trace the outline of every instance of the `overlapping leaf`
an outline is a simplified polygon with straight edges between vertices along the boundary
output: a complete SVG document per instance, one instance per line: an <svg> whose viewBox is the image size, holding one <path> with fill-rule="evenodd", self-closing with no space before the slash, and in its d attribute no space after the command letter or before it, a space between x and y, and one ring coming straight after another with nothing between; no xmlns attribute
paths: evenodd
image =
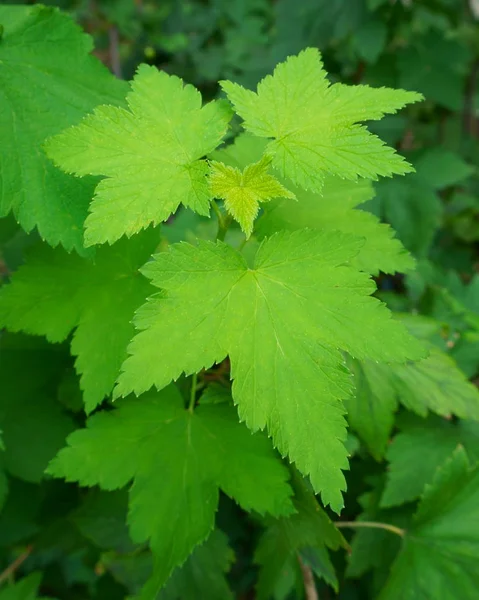
<svg viewBox="0 0 479 600"><path fill-rule="evenodd" d="M326 173L348 179L355 179L359 176L371 179L394 174L403 174L412 170L409 164L364 127L357 124L362 121L380 119L386 114L395 112L407 104L421 99L420 94L385 88L374 89L367 86L348 86L341 84L330 85L317 49L308 48L296 56L291 57L276 67L272 76L268 76L259 83L256 93L228 81L222 82L222 86L239 115L244 119L244 128L259 137L274 138L268 145L267 150L280 174L306 190L321 191Z"/></svg>
<svg viewBox="0 0 479 600"><path fill-rule="evenodd" d="M371 183L367 181L354 182L326 175L321 194L301 190L287 181L282 182L293 191L298 201L293 203L290 199L276 199L264 205L264 213L256 224L255 233L259 238L284 229L292 231L306 227L322 230L337 230L364 237L365 241L357 256L352 259L352 264L372 274L376 274L380 271L390 273L409 270L415 263L398 240L394 238L394 233L389 225L381 224L374 215L357 207L372 198L374 193ZM259 160L266 148L266 141L244 133L237 138L235 142L224 150L216 151L213 156L229 165L242 169L252 161Z"/></svg>
<svg viewBox="0 0 479 600"><path fill-rule="evenodd" d="M146 262L157 245L158 232L150 230L129 241L124 239L113 246L100 249L94 261L67 254L62 248L52 249L45 246L36 247L25 264L13 275L11 283L0 290L0 325L11 330L46 336L49 341L58 342L66 339L71 330L76 328L72 341L72 353L77 357L76 367L80 375L86 408L89 412L110 393L122 363L126 356L126 348L134 333L131 322L135 309L142 304L153 288L138 272L138 268Z"/></svg>
<svg viewBox="0 0 479 600"><path fill-rule="evenodd" d="M420 344L408 335L401 324L392 320L385 306L369 296L375 289L367 275L345 265L358 251L363 241L345 234L304 230L291 233L280 233L263 242L250 269L239 253L222 243L199 242L198 247L184 243L171 246L168 252L160 253L142 270L163 292L151 298L136 314L135 323L140 332L133 340L115 394L140 393L155 385L160 389L183 373L195 373L223 360L228 353L232 364L233 395L241 417L253 431L266 427L282 455L287 454L304 473L310 474L316 490L321 492L323 501L338 510L342 507L341 491L345 485L341 469L347 468L347 454L343 445L346 435L342 401L350 393L351 383L339 348L361 358L390 362L419 358L423 352Z"/></svg>
<svg viewBox="0 0 479 600"><path fill-rule="evenodd" d="M361 437L375 456L379 458L383 455L394 423L394 414L399 402L408 409L423 417L430 411L439 415L447 417L454 415L467 419L479 420L479 389L471 383L457 366L453 359L433 345L429 344L429 357L411 364L382 365L372 361L350 361L349 365L355 376L356 393L347 401L348 419L351 426ZM417 321L411 316L405 322L412 328Z"/></svg>
<svg viewBox="0 0 479 600"><path fill-rule="evenodd" d="M0 379L1 383L0 406L0 428L5 449L0 454L0 464L12 475L25 481L36 483L40 482L48 463L62 446L67 436L74 428L74 423L55 399L56 387L56 380L65 367L66 360L65 353L56 347L48 346L45 342L36 344L25 337L3 333L0 343Z"/></svg>
<svg viewBox="0 0 479 600"><path fill-rule="evenodd" d="M219 488L236 500L244 509L277 515L288 514L294 510L290 499L291 489L287 483L288 472L275 455L267 439L260 435L252 436L245 426L239 424L234 409L226 405L199 406L194 413L184 409L182 399L173 385L160 392L149 393L139 401L131 399L120 402L118 410L96 414L90 418L85 429L74 432L68 439L68 444L50 464L49 473L88 486L98 485L106 490L118 489L135 480L130 491L129 522L132 539L136 542L149 541L155 557L155 570L143 593L144 599L155 597L175 566L184 562L193 548L207 537L213 527Z"/></svg>
<svg viewBox="0 0 479 600"><path fill-rule="evenodd" d="M281 183L268 173L270 160L264 158L256 163L245 166L243 171L216 161L211 162L211 173L209 177L210 188L213 196L224 200L226 209L240 225L248 239L253 231L254 221L258 215L260 203L278 197L294 199L295 195L284 187Z"/></svg>
<svg viewBox="0 0 479 600"><path fill-rule="evenodd" d="M412 526L405 534L402 548L393 566L389 580L379 596L379 600L402 600L410 598L416 600L456 600L460 598L475 598L479 584L479 573L477 567L479 556L479 533L476 525L479 519L479 468L471 469L465 451L459 447L453 455L437 472L431 485L427 486L420 503Z"/></svg>
<svg viewBox="0 0 479 600"><path fill-rule="evenodd" d="M422 494L426 484L432 483L436 471L459 444L463 445L472 463L476 463L479 459L479 423L471 421L463 421L451 422L434 417L430 417L426 420L409 417L404 423L399 423L401 430L394 438L387 452L387 457L389 464L384 492L381 498L381 506L386 507L397 505L414 500ZM414 464L414 477L411 477L411 464Z"/></svg>
<svg viewBox="0 0 479 600"><path fill-rule="evenodd" d="M80 180L70 177L56 168L46 156L41 146L47 137L55 134L77 122L97 105L104 103L122 105L128 88L125 83L114 78L98 60L89 54L93 43L73 22L70 17L51 7L37 6L0 6L0 19L3 30L0 48L0 131L3 142L0 151L0 217L12 211L24 229L30 231L37 226L40 236L53 245L60 243L68 250L75 249L81 252L83 248L83 225L94 188L94 181L90 178Z"/></svg>
<svg viewBox="0 0 479 600"><path fill-rule="evenodd" d="M202 597L209 600L232 600L233 596L226 578L226 574L231 568L234 557L234 551L229 547L227 537L221 530L215 529L204 543L196 548L182 567L174 571L171 577L159 595L159 600L183 600L189 598Z"/></svg>
<svg viewBox="0 0 479 600"><path fill-rule="evenodd" d="M289 517L273 520L268 526L260 539L255 554L255 561L260 567L257 588L257 600L269 600L279 588L286 588L282 597L286 597L290 592L296 578L303 579L299 561L306 563L311 562L311 568L337 590L338 584L334 568L330 560L327 548L335 550L347 545L339 532L319 505L314 496L301 479L296 474L293 479L295 494L294 503L297 513Z"/></svg>
<svg viewBox="0 0 479 600"><path fill-rule="evenodd" d="M182 80L146 65L141 65L131 84L131 91L127 96L128 110L111 106L101 106L78 125L49 140L46 146L47 153L64 171L81 176L90 175L102 175L106 177L98 184L86 223L85 241L88 245L106 242L112 243L124 235L130 236L151 224L156 224L167 219L181 203L204 215L208 214L211 195L206 177L208 166L202 158L219 144L226 130L231 113L224 102L212 102L202 107L200 93L191 85L184 86Z"/></svg>

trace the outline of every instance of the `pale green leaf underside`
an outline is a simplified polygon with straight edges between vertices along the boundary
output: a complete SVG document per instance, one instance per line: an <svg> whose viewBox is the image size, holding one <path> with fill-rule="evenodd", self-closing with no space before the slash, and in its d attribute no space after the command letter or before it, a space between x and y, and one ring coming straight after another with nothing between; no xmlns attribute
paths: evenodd
<svg viewBox="0 0 479 600"><path fill-rule="evenodd" d="M88 420L86 429L76 431L67 440L68 444L51 463L48 470L50 474L89 486L98 485L107 491L122 487L133 479L130 495L128 520L133 540L140 543L149 539L155 557L154 590L155 596L175 566L183 563L196 545L206 539L214 525L219 488L236 500L245 510L255 510L260 513L269 512L277 516L294 511L290 498L291 490L287 482L288 472L275 455L268 440L260 435L252 436L244 425L239 424L233 408L225 405L198 407L193 414L184 409L182 397L173 385L162 391L147 394L139 400L131 399L119 402L117 411L99 413Z"/></svg>
<svg viewBox="0 0 479 600"><path fill-rule="evenodd" d="M104 103L123 104L128 87L126 83L117 79L95 58L89 55L93 43L68 16L51 7L37 6L0 6L0 21L3 31L0 47L0 130L2 141L0 152L0 217L12 211L22 227L28 232L37 227L41 237L53 245L61 244L67 249L83 250L83 225L94 188L94 181L90 178L80 180L70 177L56 168L46 156L41 146L47 137L54 135L77 122L97 105Z"/></svg>
<svg viewBox="0 0 479 600"><path fill-rule="evenodd" d="M394 237L394 232L389 225L380 223L376 216L357 207L371 199L375 193L369 181L350 181L327 175L321 193L306 192L287 181L282 182L296 195L297 203L287 199L275 199L264 206L264 213L257 222L255 232L257 236L262 237L284 229L291 231L307 227L320 230L338 230L364 238L364 243L356 256L352 259L351 264L371 274L376 274L380 271L390 273L407 271L414 266L414 261L404 248L399 240ZM227 148L213 153L213 157L237 168L243 168L252 161L259 160L266 148L266 141L248 134L242 134Z"/></svg>
<svg viewBox="0 0 479 600"><path fill-rule="evenodd" d="M242 171L236 168L216 161L212 161L209 182L211 192L214 197L224 200L225 208L240 225L248 239L253 231L254 222L258 214L261 202L265 202L277 197L294 199L295 195L284 187L276 178L268 174L270 160L263 158L256 163L247 165Z"/></svg>
<svg viewBox="0 0 479 600"><path fill-rule="evenodd" d="M353 180L359 176L370 179L409 172L413 168L379 139L358 123L362 121L382 118L386 113L394 113L407 104L422 99L421 94L385 88L374 89L367 86L348 86L341 84L328 85L319 52L315 49L309 48L290 58L276 67L272 76L267 76L258 84L257 93L245 89L239 85L226 81L221 84L236 111L244 120L244 129L260 137L273 139L266 148L280 174L306 190L321 191L326 173Z"/></svg>
<svg viewBox="0 0 479 600"><path fill-rule="evenodd" d="M479 519L479 472L477 468L470 470L466 454L462 448L458 448L450 459L437 471L432 484L427 487L419 505L414 524L411 530L407 532L402 549L392 568L391 575L379 598L383 600L452 600L475 598L479 587L479 573L477 566L479 559L479 535L476 525Z"/></svg>
<svg viewBox="0 0 479 600"><path fill-rule="evenodd" d="M363 241L345 234L304 230L292 233L280 233L263 242L256 255L254 268L249 269L241 255L222 243L199 242L198 248L185 243L170 246L169 251L157 255L142 271L164 292L152 297L136 314L135 325L141 331L132 341L116 391L117 396L133 392L139 394L155 385L160 389L183 373L194 373L221 361L228 355L231 361L234 400L238 404L240 417L253 431L266 427L281 453L296 462L301 471L310 475L316 490L321 491L324 502L338 510L342 507L341 491L346 486L340 469L347 469L347 453L343 444L346 433L342 402L350 393L351 383L340 350L345 350L358 357L391 362L418 358L423 352L419 343L408 335L401 324L392 320L385 306L369 296L374 290L374 284L366 275L345 264L358 252Z"/></svg>
<svg viewBox="0 0 479 600"><path fill-rule="evenodd" d="M123 240L111 247L106 247L99 249L94 260L86 260L59 248L53 249L44 246L36 247L27 261L12 277L10 284L2 287L0 291L0 325L12 331L22 331L30 334L45 335L50 342L64 341L72 329L76 328L71 345L72 352L76 359L76 369L81 375L81 386L87 412L93 410L111 391L123 361L126 357L126 348L134 334L134 328L131 322L134 312L154 289L138 271L155 249L159 240L157 231L149 230L131 240Z"/></svg>
<svg viewBox="0 0 479 600"><path fill-rule="evenodd" d="M85 240L87 245L106 242L112 243L124 235L130 236L151 224L156 224L167 219L181 203L204 215L209 214L210 193L206 177L208 166L202 158L219 144L226 130L230 115L229 109L221 102L212 102L202 107L200 93L191 85L183 85L182 80L146 65L140 65L131 85L131 91L127 96L128 109L101 105L78 125L67 130L48 141L46 145L46 152L64 171L81 176L90 175L106 176L98 184L86 223Z"/></svg>

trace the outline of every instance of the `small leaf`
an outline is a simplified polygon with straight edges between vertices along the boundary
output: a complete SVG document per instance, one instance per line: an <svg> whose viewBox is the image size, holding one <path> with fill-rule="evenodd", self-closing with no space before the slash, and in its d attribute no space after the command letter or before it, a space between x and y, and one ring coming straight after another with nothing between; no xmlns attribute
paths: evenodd
<svg viewBox="0 0 479 600"><path fill-rule="evenodd" d="M295 195L284 187L276 178L268 174L268 169L272 159L265 157L258 162L245 167L243 171L216 161L212 161L209 182L212 195L225 201L225 208L240 225L248 239L253 231L253 225L259 210L259 203L279 197L295 199Z"/></svg>

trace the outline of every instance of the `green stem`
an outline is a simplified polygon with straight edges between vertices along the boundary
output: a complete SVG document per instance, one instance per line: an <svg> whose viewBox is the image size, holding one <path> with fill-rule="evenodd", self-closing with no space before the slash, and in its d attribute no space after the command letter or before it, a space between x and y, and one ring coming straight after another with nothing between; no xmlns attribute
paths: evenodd
<svg viewBox="0 0 479 600"><path fill-rule="evenodd" d="M190 413L193 413L196 399L197 385L197 375L195 372L192 377L191 383L190 398L188 409Z"/></svg>
<svg viewBox="0 0 479 600"><path fill-rule="evenodd" d="M218 223L218 229L216 237L217 240L224 241L227 231L232 221L232 218L230 214L225 215L222 213L215 200L211 200L211 205L217 217Z"/></svg>
<svg viewBox="0 0 479 600"><path fill-rule="evenodd" d="M216 238L217 240L224 241L227 231L232 221L232 219L231 215L226 215L222 222L219 222L218 230Z"/></svg>
<svg viewBox="0 0 479 600"><path fill-rule="evenodd" d="M399 536L404 537L406 532L405 530L390 524L377 522L363 521L340 521L333 523L339 528L374 528L386 530Z"/></svg>

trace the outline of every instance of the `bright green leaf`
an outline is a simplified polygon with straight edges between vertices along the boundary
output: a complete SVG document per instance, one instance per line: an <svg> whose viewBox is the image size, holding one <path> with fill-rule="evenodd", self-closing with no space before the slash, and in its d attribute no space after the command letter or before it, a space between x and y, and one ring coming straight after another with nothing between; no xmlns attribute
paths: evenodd
<svg viewBox="0 0 479 600"><path fill-rule="evenodd" d="M135 310L153 289L138 271L156 248L159 237L158 232L150 230L129 241L124 239L113 246L99 249L94 260L87 260L59 249L52 249L45 246L36 247L31 253L25 265L14 274L10 284L3 287L0 292L0 324L11 330L46 336L49 341L56 342L66 339L71 330L76 328L72 341L72 353L77 357L76 367L81 376L81 386L87 411L93 410L111 391L122 363L126 356L126 348L134 333L131 321Z"/></svg>
<svg viewBox="0 0 479 600"><path fill-rule="evenodd" d="M202 158L220 143L231 115L228 107L223 102L212 102L202 107L200 93L191 85L184 85L181 79L159 71L154 67L141 64L131 84L131 91L127 96L128 110L111 106L101 106L78 125L67 130L48 141L46 148L48 155L66 172L78 175L102 175L106 177L98 184L86 223L85 241L87 245L115 241L124 235L130 236L153 223L157 224L167 219L181 203L204 215L208 215L211 196L207 180L208 165Z"/></svg>
<svg viewBox="0 0 479 600"><path fill-rule="evenodd" d="M224 200L226 209L240 225L248 239L253 231L254 222L258 214L260 203L279 197L283 198L294 199L295 195L284 187L280 182L268 173L269 166L271 161L267 158L263 158L259 162L246 166L243 171L216 161L211 162L211 173L209 177L209 182L212 195L217 198Z"/></svg>
<svg viewBox="0 0 479 600"><path fill-rule="evenodd" d="M184 373L191 374L220 362L229 354L232 366L233 398L238 403L240 416L253 431L266 427L281 453L297 463L299 469L310 475L315 489L321 491L324 502L339 510L342 505L341 491L346 486L340 469L347 469L347 453L343 444L346 434L342 402L350 393L351 383L339 347L360 358L391 362L418 358L423 352L419 343L408 336L401 324L391 319L386 307L370 296L375 286L368 276L345 264L357 253L362 241L344 233L304 231L277 234L263 242L250 270L240 253L222 243L199 242L198 248L185 243L170 246L168 252L158 254L142 271L164 291L151 298L136 314L135 323L140 332L133 340L116 389L116 396L133 392L139 394L155 385L160 389Z"/></svg>
<svg viewBox="0 0 479 600"><path fill-rule="evenodd" d="M118 402L119 408L112 412L101 412L88 420L86 429L74 432L68 439L68 444L49 465L48 473L90 486L97 485L106 490L118 489L135 479L130 491L129 522L132 539L139 543L149 539L155 558L155 572L148 588L155 588L150 597L163 585L174 567L184 562L193 548L207 537L213 527L219 488L236 500L244 509L281 515L292 512L287 470L276 457L267 439L260 435L252 436L245 426L238 423L234 409L226 405L199 406L194 413L184 409L182 399L173 385L160 392L149 393L139 400L131 399Z"/></svg>
<svg viewBox="0 0 479 600"><path fill-rule="evenodd" d="M357 123L362 121L379 119L388 113L394 113L407 104L421 99L420 94L385 88L374 89L367 86L348 86L341 84L329 85L318 50L309 47L297 56L290 57L276 67L272 76L268 76L258 84L257 93L245 89L239 85L226 81L220 83L238 113L244 120L244 128L256 136L275 139L267 146L267 153L272 157L273 165L283 177L287 177L300 187L319 192L322 188L327 173L354 180L358 176L376 180L379 175L388 176L410 172L412 168L392 149Z"/></svg>
<svg viewBox="0 0 479 600"><path fill-rule="evenodd" d="M45 139L76 123L97 105L102 103L123 104L128 85L114 78L98 60L89 54L92 48L92 42L67 15L51 7L37 6L0 6L0 21L4 29L0 45L0 129L2 141L0 152L0 170L2 182L0 189L0 217L12 210L24 229L28 232L37 227L41 237L53 245L60 243L68 250L75 249L81 252L83 248L83 225L95 185L92 179L79 180L63 173L48 160L41 146Z"/></svg>
<svg viewBox="0 0 479 600"><path fill-rule="evenodd" d="M357 207L371 199L374 193L371 183L367 181L350 181L330 176L326 176L321 194L304 191L287 182L283 182L294 191L298 202L287 200L273 200L264 206L265 212L258 221L255 229L256 236L263 237L283 229L291 231L307 227L320 230L337 230L364 237L364 244L352 261L353 265L372 274L377 274L380 270L387 273L410 270L414 265L414 261L394 236L393 230L387 224L380 224L374 215ZM232 145L213 154L215 158L235 167L243 168L253 160L259 160L266 147L266 141L244 133L238 137Z"/></svg>

